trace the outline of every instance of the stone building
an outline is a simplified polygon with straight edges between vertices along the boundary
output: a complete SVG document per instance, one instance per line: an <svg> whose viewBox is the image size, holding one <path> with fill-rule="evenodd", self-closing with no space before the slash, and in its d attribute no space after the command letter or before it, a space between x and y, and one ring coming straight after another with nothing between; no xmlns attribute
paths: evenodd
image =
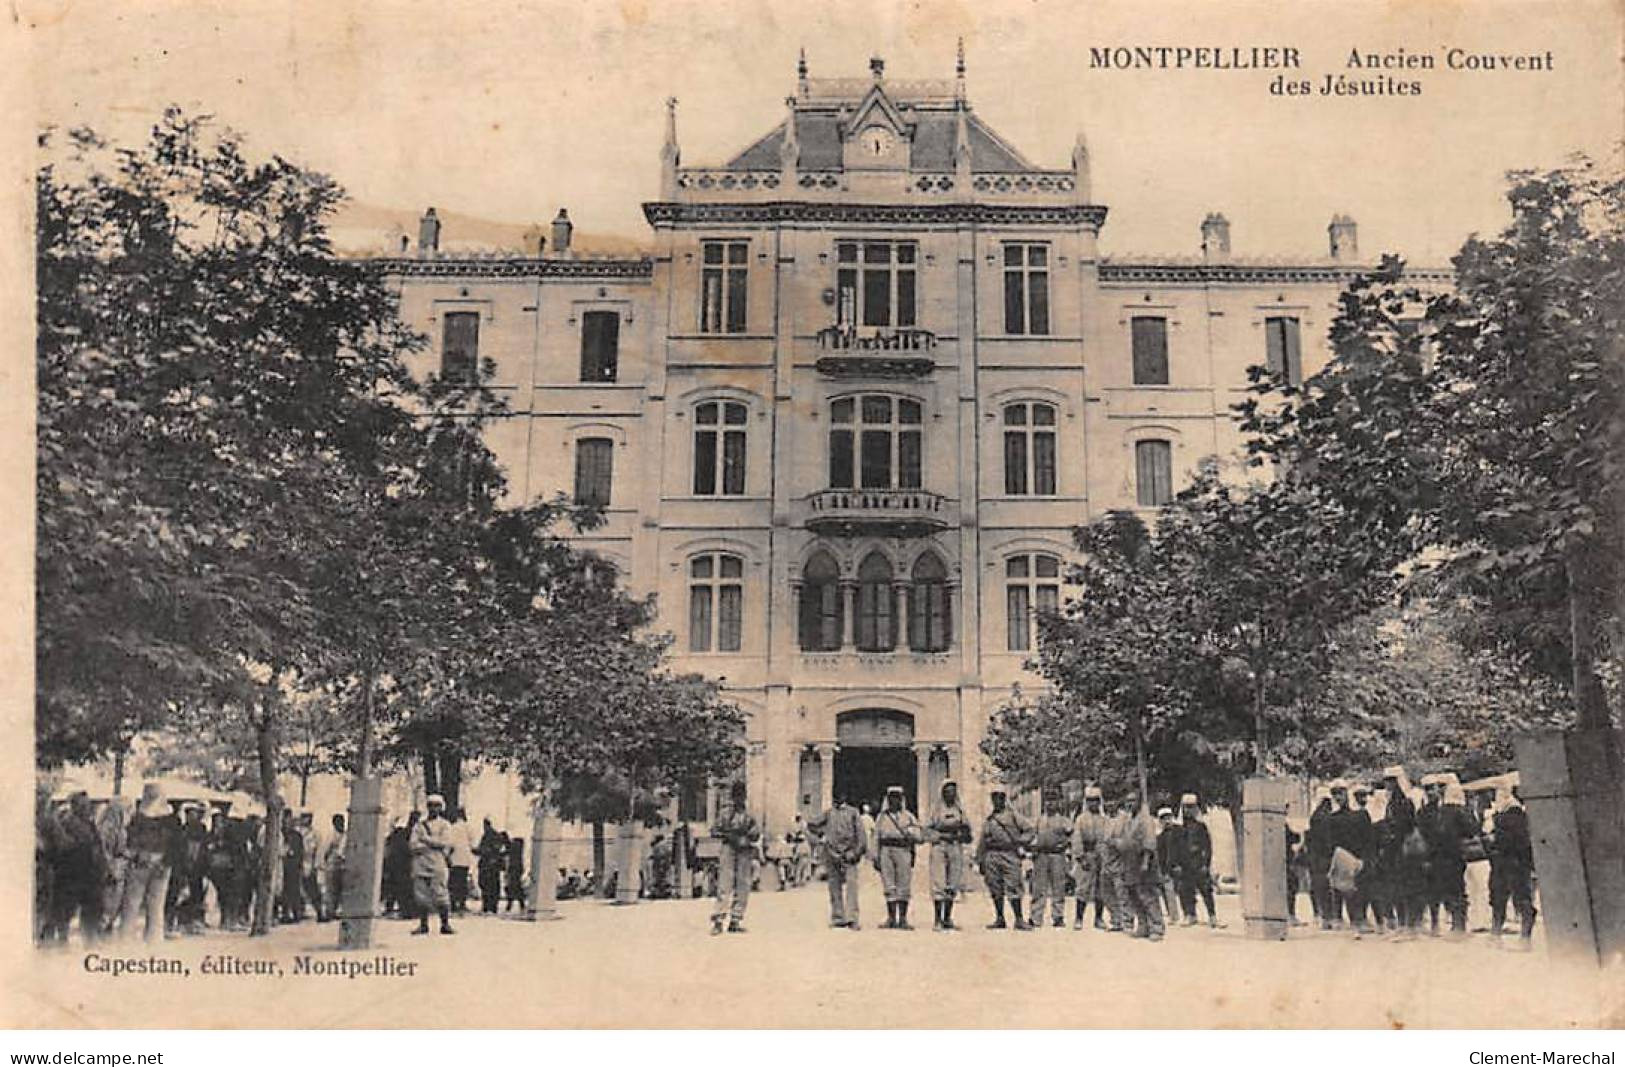
<svg viewBox="0 0 1625 1067"><path fill-rule="evenodd" d="M926 807L943 778L958 778L977 807L985 787L978 751L987 718L1019 682L1031 691L1035 615L1060 601L1073 527L1117 508L1153 513L1204 458L1237 448L1230 406L1242 397L1249 365L1267 363L1300 377L1323 363L1338 290L1361 269L1354 220L1333 216L1324 254L1276 263L1232 259L1229 222L1215 213L1200 222L1200 254L1187 260L1098 254L1107 209L1090 182L1090 151L1082 135L1064 166L1036 166L981 121L970 105L962 57L953 80L893 81L876 58L867 78L810 79L803 60L782 123L725 163L690 167L681 161L673 100L659 157L660 197L643 206L650 229L646 255L599 257L575 248L566 211L521 254L443 254L434 210L424 216L417 246L379 264L399 286L404 316L435 340L422 369L465 374L484 364L513 412L490 432L520 498L566 493L604 505L608 521L582 541L619 567L632 591L658 593L662 626L676 635L680 667L710 673L749 714L749 801L774 833L826 805L834 788L873 801L892 783Z"/></svg>

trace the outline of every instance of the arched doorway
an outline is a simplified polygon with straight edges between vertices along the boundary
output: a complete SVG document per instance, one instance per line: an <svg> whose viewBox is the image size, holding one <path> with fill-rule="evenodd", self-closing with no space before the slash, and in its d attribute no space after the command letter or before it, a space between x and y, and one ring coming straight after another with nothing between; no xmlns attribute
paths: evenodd
<svg viewBox="0 0 1625 1067"><path fill-rule="evenodd" d="M878 812L887 787L895 785L904 788L905 804L918 813L918 765L913 751L914 723L912 714L891 709L874 708L844 712L837 716L837 742L839 746L835 759L833 785L835 794L845 796L855 807L867 802L873 811Z"/></svg>

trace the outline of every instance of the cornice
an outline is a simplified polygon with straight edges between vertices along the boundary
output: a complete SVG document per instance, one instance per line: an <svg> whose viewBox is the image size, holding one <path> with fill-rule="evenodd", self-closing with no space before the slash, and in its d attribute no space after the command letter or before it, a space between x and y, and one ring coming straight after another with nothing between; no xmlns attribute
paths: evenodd
<svg viewBox="0 0 1625 1067"><path fill-rule="evenodd" d="M1098 205L1028 205L975 203L915 204L814 203L799 201L775 201L756 203L693 203L661 201L644 203L644 214L650 225L747 223L752 224L796 223L911 224L1044 225L1079 226L1098 231L1106 217L1107 207Z"/></svg>
<svg viewBox="0 0 1625 1067"><path fill-rule="evenodd" d="M379 273L418 277L472 277L553 278L579 280L641 280L652 278L653 263L652 259L579 259L516 257L425 258L401 257L372 258L364 262Z"/></svg>
<svg viewBox="0 0 1625 1067"><path fill-rule="evenodd" d="M1342 284L1375 269L1376 264L1258 264L1236 263L1175 264L1149 262L1129 263L1102 262L1097 270L1101 282L1163 284ZM1450 269L1406 267L1403 276L1414 282L1452 284L1455 276Z"/></svg>

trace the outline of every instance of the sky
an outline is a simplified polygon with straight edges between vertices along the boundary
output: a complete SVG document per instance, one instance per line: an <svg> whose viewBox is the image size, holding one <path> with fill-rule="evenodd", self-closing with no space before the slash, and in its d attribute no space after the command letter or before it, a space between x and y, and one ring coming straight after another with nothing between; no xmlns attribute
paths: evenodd
<svg viewBox="0 0 1625 1067"><path fill-rule="evenodd" d="M276 152L336 177L363 210L352 215L368 228L436 206L455 241L458 220L543 225L565 205L581 233L646 237L640 205L657 194L665 98L675 95L684 164L720 163L781 121L802 47L814 77L864 77L875 54L894 78L952 77L957 37L965 40L970 101L980 116L1040 167L1066 167L1077 133L1086 133L1094 159L1094 199L1111 209L1100 243L1107 254L1196 254L1200 219L1212 210L1230 217L1237 257L1324 255L1329 217L1346 212L1359 220L1361 252L1399 251L1418 262L1443 263L1469 233L1496 230L1505 220L1503 176L1507 169L1558 164L1575 149L1606 156L1621 136L1620 7L1609 0L1298 0L1288 3L1012 0L761 2L666 0L315 3L16 0L33 60L34 113L41 124L90 125L112 137L138 136L166 103L213 114L248 137L250 152ZM1303 68L1285 74L1314 81L1345 72L1348 53L1400 49L1443 58L1443 50L1554 56L1551 72L1373 71L1423 83L1421 96L1281 98L1268 92L1275 71L1092 69L1089 48L1121 45L1297 47Z"/></svg>

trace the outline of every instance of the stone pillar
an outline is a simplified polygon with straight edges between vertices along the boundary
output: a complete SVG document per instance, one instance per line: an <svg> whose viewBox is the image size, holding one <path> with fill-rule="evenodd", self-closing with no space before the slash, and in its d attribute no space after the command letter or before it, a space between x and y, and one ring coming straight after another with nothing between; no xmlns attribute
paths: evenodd
<svg viewBox="0 0 1625 1067"><path fill-rule="evenodd" d="M856 637L858 625L857 584L851 581L841 581L840 586L843 603L843 631L841 644L843 651L852 651L856 646Z"/></svg>
<svg viewBox="0 0 1625 1067"><path fill-rule="evenodd" d="M551 816L544 801L539 798L534 802L529 857L530 884L525 913L525 921L550 921L562 918L556 908L558 858L560 849L560 820Z"/></svg>
<svg viewBox="0 0 1625 1067"><path fill-rule="evenodd" d="M376 776L353 778L351 785L351 796L347 815L343 881L340 905L340 949L366 949L372 947L383 859L384 824L382 798L383 780Z"/></svg>
<svg viewBox="0 0 1625 1067"><path fill-rule="evenodd" d="M1243 783L1243 865L1240 873L1246 936L1253 939L1282 940L1287 936L1288 911L1286 896L1286 849L1285 826L1290 783L1272 779L1250 778Z"/></svg>
<svg viewBox="0 0 1625 1067"><path fill-rule="evenodd" d="M910 635L909 624L912 608L909 582L902 580L894 580L893 585L894 625L894 649L909 649Z"/></svg>
<svg viewBox="0 0 1625 1067"><path fill-rule="evenodd" d="M1614 730L1580 728L1566 732L1544 731L1515 739L1520 794L1527 808L1539 882L1540 908L1550 954L1607 965L1617 963L1625 953L1625 777L1622 773L1625 740Z"/></svg>
<svg viewBox="0 0 1625 1067"><path fill-rule="evenodd" d="M943 746L946 759L946 773L948 779L960 783L961 793L963 794L964 786L962 778L963 774L961 744L951 742Z"/></svg>
<svg viewBox="0 0 1625 1067"><path fill-rule="evenodd" d="M832 743L819 743L814 746L818 756L820 767L820 813L830 810L833 805L833 790L834 762L837 746Z"/></svg>
<svg viewBox="0 0 1625 1067"><path fill-rule="evenodd" d="M934 744L925 742L916 742L913 747L917 765L916 814L923 817L930 807L930 765Z"/></svg>
<svg viewBox="0 0 1625 1067"><path fill-rule="evenodd" d="M673 850L673 859L677 877L677 890L681 900L692 900L693 878L690 835L686 833L674 833ZM682 823L683 829L687 830L687 825Z"/></svg>
<svg viewBox="0 0 1625 1067"><path fill-rule="evenodd" d="M615 864L618 872L616 897L614 903L618 905L632 905L638 903L638 875L641 858L642 828L635 820L629 819L617 825L616 855Z"/></svg>

